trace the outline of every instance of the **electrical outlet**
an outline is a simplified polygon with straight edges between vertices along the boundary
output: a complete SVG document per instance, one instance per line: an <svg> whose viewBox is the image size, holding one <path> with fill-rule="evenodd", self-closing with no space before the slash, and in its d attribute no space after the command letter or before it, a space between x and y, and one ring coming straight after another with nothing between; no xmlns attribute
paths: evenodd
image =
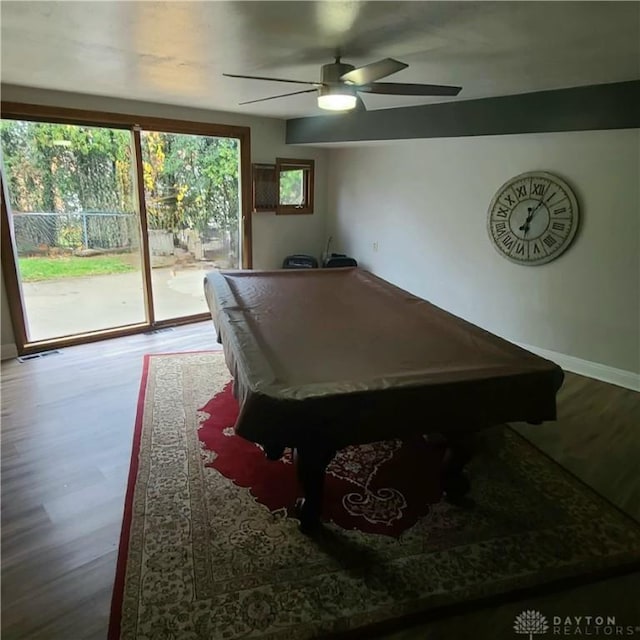
<svg viewBox="0 0 640 640"><path fill-rule="evenodd" d="M373 251L376 252L378 251L379 247L378 242L376 241L374 242L373 243Z"/></svg>

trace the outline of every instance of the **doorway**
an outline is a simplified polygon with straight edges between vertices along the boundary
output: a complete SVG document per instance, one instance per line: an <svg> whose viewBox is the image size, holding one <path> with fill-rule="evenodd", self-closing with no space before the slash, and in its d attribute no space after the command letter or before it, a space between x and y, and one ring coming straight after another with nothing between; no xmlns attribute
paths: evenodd
<svg viewBox="0 0 640 640"><path fill-rule="evenodd" d="M239 127L232 131L204 125L155 120L134 124L73 122L72 113L54 114L54 118L8 115L4 104L0 130L3 192L3 229L10 233L9 256L3 255L3 272L15 275L7 281L15 329L16 317L21 325L15 332L20 353L52 344L82 342L115 332L124 333L175 323L201 319L209 315L202 284L204 273L213 269L250 267L250 251L245 251L251 229L246 226L243 167L248 165L248 130Z"/></svg>
<svg viewBox="0 0 640 640"><path fill-rule="evenodd" d="M202 284L205 272L215 269L238 269L241 264L240 222L239 143L238 139L186 134L141 131L141 138L147 229L151 260L154 316L158 321L208 312Z"/></svg>

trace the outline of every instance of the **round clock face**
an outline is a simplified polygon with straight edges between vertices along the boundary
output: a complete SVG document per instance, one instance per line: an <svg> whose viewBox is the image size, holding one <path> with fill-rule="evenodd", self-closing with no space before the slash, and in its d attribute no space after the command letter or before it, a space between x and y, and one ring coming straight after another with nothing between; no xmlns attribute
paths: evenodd
<svg viewBox="0 0 640 640"><path fill-rule="evenodd" d="M506 182L497 192L491 202L488 213L488 230L492 243L501 255L514 262L525 265L537 265L549 262L557 257L567 249L574 237L578 227L579 217L577 201L570 187L558 177L546 172L529 172L518 175Z"/></svg>

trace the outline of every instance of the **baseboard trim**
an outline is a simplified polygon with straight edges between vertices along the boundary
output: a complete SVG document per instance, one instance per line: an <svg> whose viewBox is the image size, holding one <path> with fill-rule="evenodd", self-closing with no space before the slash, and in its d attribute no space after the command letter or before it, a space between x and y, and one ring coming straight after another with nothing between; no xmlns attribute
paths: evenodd
<svg viewBox="0 0 640 640"><path fill-rule="evenodd" d="M16 358L18 355L17 346L13 343L1 344L1 360L4 360Z"/></svg>
<svg viewBox="0 0 640 640"><path fill-rule="evenodd" d="M598 363L581 359L576 357L521 343L516 343L523 348L545 358L553 361L565 370L636 391L640 391L640 374L625 370L619 369Z"/></svg>

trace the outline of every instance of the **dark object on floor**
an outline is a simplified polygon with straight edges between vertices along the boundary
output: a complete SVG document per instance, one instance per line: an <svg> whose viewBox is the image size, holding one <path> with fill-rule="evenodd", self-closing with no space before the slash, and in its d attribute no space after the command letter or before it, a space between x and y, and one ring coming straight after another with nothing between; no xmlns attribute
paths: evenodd
<svg viewBox="0 0 640 640"><path fill-rule="evenodd" d="M314 268L318 268L318 262L316 258L309 255L299 254L295 254L286 257L283 262L282 268L287 269Z"/></svg>
<svg viewBox="0 0 640 640"><path fill-rule="evenodd" d="M332 254L327 258L326 258L323 264L323 268L344 267L357 267L358 265L357 261L353 258L350 257L343 254Z"/></svg>

